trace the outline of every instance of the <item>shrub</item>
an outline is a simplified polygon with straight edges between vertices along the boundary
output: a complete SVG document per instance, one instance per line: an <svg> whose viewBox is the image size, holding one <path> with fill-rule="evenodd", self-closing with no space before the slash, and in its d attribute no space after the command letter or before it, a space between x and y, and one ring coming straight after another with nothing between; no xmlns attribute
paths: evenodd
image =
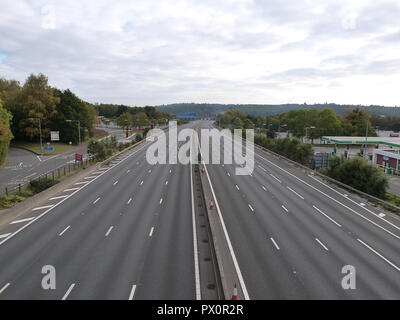
<svg viewBox="0 0 400 320"><path fill-rule="evenodd" d="M57 181L50 178L41 178L43 179L38 180L40 179L33 180L30 182L29 187L32 191L35 194L40 192L44 190L49 188L57 183Z"/></svg>

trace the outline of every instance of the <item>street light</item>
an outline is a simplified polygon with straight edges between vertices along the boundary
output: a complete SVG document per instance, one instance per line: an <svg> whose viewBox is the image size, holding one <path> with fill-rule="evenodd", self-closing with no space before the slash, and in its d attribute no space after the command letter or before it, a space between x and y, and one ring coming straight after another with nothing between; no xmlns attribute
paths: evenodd
<svg viewBox="0 0 400 320"><path fill-rule="evenodd" d="M311 127L307 127L305 128L306 132L306 136L308 140L308 129L314 129L317 127L313 126L309 126Z"/></svg>
<svg viewBox="0 0 400 320"><path fill-rule="evenodd" d="M41 153L43 154L42 138L41 123L41 119L39 118L27 118L30 120L38 120L39 122L39 127L40 139L40 143Z"/></svg>
<svg viewBox="0 0 400 320"><path fill-rule="evenodd" d="M81 140L80 127L80 120L66 120L66 122L77 122L78 124L78 129L79 141L79 145L81 144Z"/></svg>
<svg viewBox="0 0 400 320"><path fill-rule="evenodd" d="M368 134L368 128L369 122L367 110L367 106L365 106L366 120L366 137L364 149L364 153L363 158L366 159L367 155L366 156L367 152L367 148Z"/></svg>

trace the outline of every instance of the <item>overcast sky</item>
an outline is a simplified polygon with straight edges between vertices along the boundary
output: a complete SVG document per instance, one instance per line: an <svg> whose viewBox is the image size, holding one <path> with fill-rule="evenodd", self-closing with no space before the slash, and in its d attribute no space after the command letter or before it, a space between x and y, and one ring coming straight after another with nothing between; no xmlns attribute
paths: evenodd
<svg viewBox="0 0 400 320"><path fill-rule="evenodd" d="M400 105L400 0L272 0L260 1L242 0L150 1L60 0L48 1L0 0L0 77L22 81L31 73L43 73L48 76L51 85L63 89L69 88L83 99L91 102L122 103L130 105L153 105L180 102L238 103L321 103L328 102L358 104Z"/></svg>

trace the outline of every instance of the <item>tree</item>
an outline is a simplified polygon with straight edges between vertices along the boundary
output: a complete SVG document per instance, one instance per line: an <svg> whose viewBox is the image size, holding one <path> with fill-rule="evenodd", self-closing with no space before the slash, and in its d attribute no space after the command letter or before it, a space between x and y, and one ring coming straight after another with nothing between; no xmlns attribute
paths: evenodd
<svg viewBox="0 0 400 320"><path fill-rule="evenodd" d="M20 93L16 99L16 103L13 108L18 110L16 113L12 112L15 118L13 122L15 125L13 129L16 137L20 139L37 140L39 139L39 129L38 122L35 118L41 119L42 131L44 139L49 138L51 126L51 118L57 114L56 105L61 100L53 95L53 89L49 86L47 77L42 74L36 75L31 74L25 82Z"/></svg>
<svg viewBox="0 0 400 320"><path fill-rule="evenodd" d="M10 122L12 118L12 114L2 107L2 103L0 98L0 164L1 166L4 162L8 151L9 143L10 141L13 137L12 133L10 129Z"/></svg>
<svg viewBox="0 0 400 320"><path fill-rule="evenodd" d="M132 121L132 126L135 127L145 127L150 125L150 122L146 114L147 113L141 112L134 115Z"/></svg>
<svg viewBox="0 0 400 320"><path fill-rule="evenodd" d="M366 125L368 119L368 136L376 136L376 132L369 119L369 114L362 109L356 108L348 111L342 120L343 133L347 136L365 136L366 132Z"/></svg>
<svg viewBox="0 0 400 320"><path fill-rule="evenodd" d="M133 115L128 112L126 112L122 114L116 119L116 123L120 126L124 128L131 126L133 123Z"/></svg>
<svg viewBox="0 0 400 320"><path fill-rule="evenodd" d="M242 129L243 127L243 122L239 117L235 117L234 119L233 117L232 124L232 129Z"/></svg>

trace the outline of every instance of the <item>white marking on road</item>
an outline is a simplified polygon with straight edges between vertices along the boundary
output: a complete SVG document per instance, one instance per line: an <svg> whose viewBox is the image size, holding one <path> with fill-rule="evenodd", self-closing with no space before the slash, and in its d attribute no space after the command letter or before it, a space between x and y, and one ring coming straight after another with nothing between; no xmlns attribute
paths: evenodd
<svg viewBox="0 0 400 320"><path fill-rule="evenodd" d="M147 172L150 173L151 173L152 170L151 169Z"/></svg>
<svg viewBox="0 0 400 320"><path fill-rule="evenodd" d="M37 173L33 173L23 178L23 180L28 179L30 177L35 175Z"/></svg>
<svg viewBox="0 0 400 320"><path fill-rule="evenodd" d="M80 189L80 187L76 187L78 188L72 188L63 190L63 192L75 191Z"/></svg>
<svg viewBox="0 0 400 320"><path fill-rule="evenodd" d="M250 298L243 278L234 250L225 224L221 212L215 192L206 166L202 160L202 163L204 166L209 184L211 189L212 194L215 201L215 205L222 225L223 230L228 246L234 265L238 278L244 297L245 300L250 300ZM201 153L201 149L200 151L200 155Z"/></svg>
<svg viewBox="0 0 400 320"><path fill-rule="evenodd" d="M60 236L62 236L70 227L70 225L66 227L59 235Z"/></svg>
<svg viewBox="0 0 400 320"><path fill-rule="evenodd" d="M259 165L257 166L262 169L262 170L266 172L267 170L263 167Z"/></svg>
<svg viewBox="0 0 400 320"><path fill-rule="evenodd" d="M386 215L385 214L381 212L382 213L379 213L380 218L381 217L385 217Z"/></svg>
<svg viewBox="0 0 400 320"><path fill-rule="evenodd" d="M143 179L140 184L141 186L143 183Z"/></svg>
<svg viewBox="0 0 400 320"><path fill-rule="evenodd" d="M282 208L287 212L288 212L288 209L283 205L281 205Z"/></svg>
<svg viewBox="0 0 400 320"><path fill-rule="evenodd" d="M317 238L314 239L327 251L329 251L327 247Z"/></svg>
<svg viewBox="0 0 400 320"><path fill-rule="evenodd" d="M111 226L106 233L105 236L106 237L109 235L113 228L113 226Z"/></svg>
<svg viewBox="0 0 400 320"><path fill-rule="evenodd" d="M130 204L132 200L132 198L130 198L127 203L128 204Z"/></svg>
<svg viewBox="0 0 400 320"><path fill-rule="evenodd" d="M339 227L343 227L333 219L326 214L321 210L314 205L313 206L314 210L315 209L322 214L327 218L334 223Z"/></svg>
<svg viewBox="0 0 400 320"><path fill-rule="evenodd" d="M128 169L127 172L128 174L130 171L130 169Z"/></svg>
<svg viewBox="0 0 400 320"><path fill-rule="evenodd" d="M230 176L230 173L228 171L227 175Z"/></svg>
<svg viewBox="0 0 400 320"><path fill-rule="evenodd" d="M41 158L38 156L37 157L40 162L42 162Z"/></svg>
<svg viewBox="0 0 400 320"><path fill-rule="evenodd" d="M133 300L134 294L135 294L136 286L137 285L133 285L129 296L128 300Z"/></svg>
<svg viewBox="0 0 400 320"><path fill-rule="evenodd" d="M367 204L363 203L360 203L360 206L365 206Z"/></svg>
<svg viewBox="0 0 400 320"><path fill-rule="evenodd" d="M119 182L117 181L119 180L115 181L113 185L115 185Z"/></svg>
<svg viewBox="0 0 400 320"><path fill-rule="evenodd" d="M0 242L0 246L25 229L33 223L38 220L44 216L56 207L74 195L101 176L108 171L113 169L113 167L109 167L105 169L105 170L101 175L97 176L87 184L80 188L76 188L74 189L75 191L59 202L52 207L40 214L34 219L21 227L16 231L10 235ZM140 147L134 152L127 156L123 161L138 153L141 150L145 148L148 144L144 144L144 145Z"/></svg>
<svg viewBox="0 0 400 320"><path fill-rule="evenodd" d="M239 185L235 185L238 191L239 190L240 190L238 186Z"/></svg>
<svg viewBox="0 0 400 320"><path fill-rule="evenodd" d="M154 227L152 227L149 234L149 237L152 237L154 229Z"/></svg>
<svg viewBox="0 0 400 320"><path fill-rule="evenodd" d="M45 209L51 208L51 207L55 205L45 205L47 206L37 207L32 209L32 211L35 211Z"/></svg>
<svg viewBox="0 0 400 320"><path fill-rule="evenodd" d="M264 187L266 186L261 185L261 186L264 191L266 191L268 190Z"/></svg>
<svg viewBox="0 0 400 320"><path fill-rule="evenodd" d="M281 180L280 180L275 176L272 174L269 175L272 177L280 183L281 183Z"/></svg>
<svg viewBox="0 0 400 320"><path fill-rule="evenodd" d="M79 185L86 184L89 182L87 181L83 181L85 182L79 182L73 184L75 185Z"/></svg>
<svg viewBox="0 0 400 320"><path fill-rule="evenodd" d="M8 287L10 284L11 283L7 283L7 284L3 286L0 290L0 294L4 292Z"/></svg>
<svg viewBox="0 0 400 320"><path fill-rule="evenodd" d="M249 203L248 206L251 210L252 211L254 212L254 209L253 208Z"/></svg>
<svg viewBox="0 0 400 320"><path fill-rule="evenodd" d="M288 189L295 194L300 198L303 200L304 200L304 197L288 186L287 187Z"/></svg>
<svg viewBox="0 0 400 320"><path fill-rule="evenodd" d="M170 173L173 171L170 169L169 172Z"/></svg>
<svg viewBox="0 0 400 320"><path fill-rule="evenodd" d="M161 198L159 203L162 204L163 200L163 198Z"/></svg>
<svg viewBox="0 0 400 320"><path fill-rule="evenodd" d="M400 271L400 268L394 264L390 261L375 250L364 242L362 240L358 239L357 240L377 255L382 259L392 266L393 267L398 271Z"/></svg>
<svg viewBox="0 0 400 320"><path fill-rule="evenodd" d="M88 177L84 177L84 179L93 179L97 177L98 176L86 176Z"/></svg>
<svg viewBox="0 0 400 320"><path fill-rule="evenodd" d="M74 283L72 284L71 284L69 288L65 294L62 298L61 300L66 300L69 295L73 289L75 285Z"/></svg>
<svg viewBox="0 0 400 320"><path fill-rule="evenodd" d="M270 239L276 248L277 250L281 250L280 249L275 240L271 237Z"/></svg>
<svg viewBox="0 0 400 320"><path fill-rule="evenodd" d="M7 234L2 234L0 235L0 239L3 238L5 238L9 236L10 235L12 234L10 233L5 233Z"/></svg>
<svg viewBox="0 0 400 320"><path fill-rule="evenodd" d="M34 217L32 217L24 219L16 220L10 223L11 224L15 224L24 222L29 221L34 219Z"/></svg>
<svg viewBox="0 0 400 320"><path fill-rule="evenodd" d="M93 203L94 204L96 204L100 199L100 197L96 199Z"/></svg>
<svg viewBox="0 0 400 320"><path fill-rule="evenodd" d="M168 181L166 181L165 184L168 185Z"/></svg>

